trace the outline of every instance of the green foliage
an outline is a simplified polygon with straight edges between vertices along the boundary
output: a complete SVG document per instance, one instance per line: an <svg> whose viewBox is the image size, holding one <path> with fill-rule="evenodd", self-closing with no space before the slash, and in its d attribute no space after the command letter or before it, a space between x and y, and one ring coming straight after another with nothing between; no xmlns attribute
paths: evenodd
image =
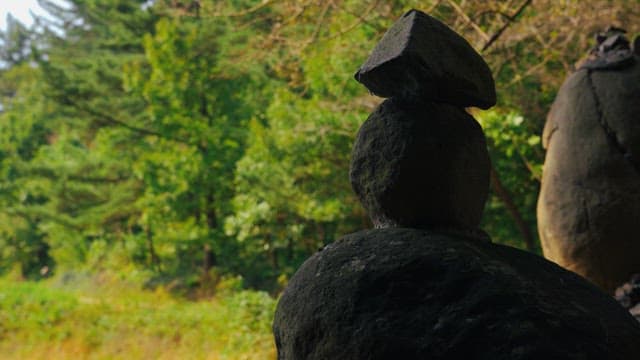
<svg viewBox="0 0 640 360"><path fill-rule="evenodd" d="M161 289L149 293L132 287L125 282L115 282L94 277L78 282L77 278L70 282L60 279L44 283L0 281L0 351L4 358L97 358L117 358L126 354L127 359L177 358L265 359L274 357L274 348L269 329L275 308L275 300L264 292L246 291L221 292L215 300L191 302L170 297Z"/></svg>
<svg viewBox="0 0 640 360"><path fill-rule="evenodd" d="M53 20L43 19L31 30L12 20L0 42L0 272L18 272L20 276L34 279L79 269L134 277L151 287L176 281L184 285L183 294L194 294L194 288L208 289L222 278L242 276L244 286L278 291L301 262L318 248L347 233L371 226L348 181L349 153L358 127L379 102L351 77L383 33L399 14L411 7L425 9L465 36L484 55L495 74L500 101L495 110L475 113L486 131L493 164L505 193L494 192L487 205L483 226L496 241L525 248L526 232L535 234L535 207L543 153L538 140L544 117L561 79L588 44L583 30L567 29L564 19L571 18L587 30L600 26L599 13L615 14L622 21L638 14L632 1L609 2L600 0L581 5L540 0L512 18L520 4L494 1L395 1L386 3L346 0L337 2L236 0L220 1L71 0L64 6L44 0Z"/></svg>
<svg viewBox="0 0 640 360"><path fill-rule="evenodd" d="M258 119L250 124L251 133L250 144L244 156L238 164L236 180L235 214L226 219L226 231L245 245L243 255L249 257L265 254L273 269L272 280L281 273L291 274L298 264L311 253L342 235L356 230L366 220L351 190L348 180L349 153L356 128L361 118L359 113L338 113L330 109L331 104L318 98L300 99L290 92L278 92L266 112L267 124L263 125Z"/></svg>
<svg viewBox="0 0 640 360"><path fill-rule="evenodd" d="M7 271L17 266L23 276L38 277L42 268L54 266L49 253L50 244L46 240L44 234L38 226L41 217L36 213L28 213L27 207L39 208L46 199L42 190L46 184L24 175L29 172L30 164L38 154L40 147L45 144L50 133L49 124L41 122L35 114L47 108L46 103L37 97L40 88L38 72L27 64L22 63L0 72L2 92L0 100L2 107L0 114L0 208L4 210L0 214L0 269Z"/></svg>
<svg viewBox="0 0 640 360"><path fill-rule="evenodd" d="M30 29L13 20L0 36L0 273L16 279L44 279L43 283L0 281L0 354L15 354L15 358L85 357L126 358L265 358L274 356L269 329L275 302L268 294L244 289L265 289L277 294L300 264L320 247L346 234L371 226L368 218L352 192L348 177L351 146L358 128L379 102L351 77L392 22L408 8L421 8L454 28L480 50L494 72L500 102L494 110L474 113L486 132L492 162L504 193L493 192L486 206L482 227L498 242L537 251L537 243L526 245L525 233L535 234L535 208L543 156L539 138L545 114L563 77L589 46L589 35L615 18L632 33L639 32L637 0L576 2L536 1L516 17L512 17L520 2L407 0L386 2L338 1L174 0L70 0L62 7L56 1L40 0L51 16ZM186 303L185 297L210 300Z"/></svg>
<svg viewBox="0 0 640 360"><path fill-rule="evenodd" d="M76 1L70 9L59 8L48 2L44 2L60 20L75 18L56 32L32 33L35 63L13 66L2 73L3 78L19 80L2 100L3 110L1 123L3 140L2 172L1 187L9 189L0 196L5 219L20 224L28 224L32 237L3 236L0 242L24 243L28 239L39 239L43 246L36 246L45 255L31 258L32 264L22 269L25 274L51 266L54 260L59 267L68 268L82 266L93 241L102 240L111 243L121 240L131 225L130 217L140 212L133 206L140 191L140 184L131 174L129 166L132 157L124 142L131 139L130 129L113 125L140 120L127 114L137 114L142 102L128 96L122 88L123 64L142 56L141 35L153 26L153 15L139 9L140 1ZM109 14L110 22L102 22L104 12ZM16 256L7 258L7 263L17 261ZM23 244L12 248L29 248Z"/></svg>
<svg viewBox="0 0 640 360"><path fill-rule="evenodd" d="M237 194L234 199L234 214L227 218L225 226L228 235L233 236L243 244L241 256L249 260L253 267L261 263L262 275L274 280L281 275L289 276L308 255L345 234L356 231L368 225L368 220L352 191L348 179L349 160L352 143L359 125L367 117L367 109L347 106L349 102L356 101L360 92L359 85L350 79L359 59L354 56L356 47L350 46L344 37L318 43L315 50L301 62L302 70L294 88L277 90L262 117L255 118L249 125L250 136L245 154L237 165L235 186ZM366 37L366 31L354 31L352 40ZM320 56L324 53L333 53L332 57Z"/></svg>
<svg viewBox="0 0 640 360"><path fill-rule="evenodd" d="M542 169L543 151L534 125L517 112L497 109L477 113L476 117L481 124L487 138L490 155L494 166L504 186L510 190L516 207L520 210L531 233L537 238L535 213ZM484 211L482 228L489 233L496 242L518 247L526 248L518 228L509 215L503 203L493 191Z"/></svg>
<svg viewBox="0 0 640 360"><path fill-rule="evenodd" d="M181 259L175 264L176 246L187 252L184 256L196 257L206 245L218 254L228 241L218 224L230 213L229 201L234 191L228 177L242 153L246 136L247 121L267 99L256 98L254 93L261 93L262 79L250 71L225 73L219 44L225 41L224 37L229 35L219 23L196 20L172 21L165 19L157 24L155 34L144 37L145 61L128 65L127 88L145 100L149 124L160 135L148 139L141 149L140 156L132 165L136 176L144 182L144 194L137 200L142 212L139 224L153 236L162 263L174 268L182 266ZM219 259L224 264L230 258L226 256Z"/></svg>
<svg viewBox="0 0 640 360"><path fill-rule="evenodd" d="M78 306L77 299L72 295L34 283L27 282L23 283L10 282L2 280L2 289L0 293L0 332L3 338L9 334L18 332L24 329L56 326L68 316L72 309ZM33 334L40 341L46 336L43 332L37 331Z"/></svg>

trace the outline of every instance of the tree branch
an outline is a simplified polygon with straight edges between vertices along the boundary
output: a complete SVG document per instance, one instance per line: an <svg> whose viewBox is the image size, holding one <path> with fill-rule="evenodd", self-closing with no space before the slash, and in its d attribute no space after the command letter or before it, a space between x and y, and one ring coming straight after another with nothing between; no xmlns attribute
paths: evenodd
<svg viewBox="0 0 640 360"><path fill-rule="evenodd" d="M355 12L345 7L338 6L342 11L359 19L359 21L351 26L349 26L347 31L341 31L341 33L345 33L360 24L364 24L374 29L379 32L383 32L387 29L376 24L375 24L365 18L370 14L370 12L378 6L380 1L377 0L368 8L363 12Z"/></svg>
<svg viewBox="0 0 640 360"><path fill-rule="evenodd" d="M368 25L380 30L379 28L374 26L367 21L366 18L367 15L378 6L380 0L376 0L372 5L363 12L359 14L354 13L344 8L338 7L342 10L350 14L358 19L356 22L350 25L334 34L331 35L326 38L327 40L337 38L345 34L359 26L359 25L364 24Z"/></svg>
<svg viewBox="0 0 640 360"><path fill-rule="evenodd" d="M499 39L499 38L510 25L514 23L517 18L525 9L528 6L532 3L532 0L525 0L513 15L506 17L507 21L497 32L492 35L482 48L480 52L483 52L491 46L495 41Z"/></svg>
<svg viewBox="0 0 640 360"><path fill-rule="evenodd" d="M240 11L232 13L213 13L208 16L215 17L240 17L248 15L256 12L266 7L271 5L277 1L274 0L263 0L262 2L247 9Z"/></svg>
<svg viewBox="0 0 640 360"><path fill-rule="evenodd" d="M527 250L531 251L535 251L535 240L526 222L522 216L511 196L500 180L496 170L492 162L490 163L490 180L492 187L505 206L508 211L514 219L519 230L523 236Z"/></svg>
<svg viewBox="0 0 640 360"><path fill-rule="evenodd" d="M489 41L490 40L488 35L473 21L467 15L460 7L460 6L453 1L452 0L448 0L449 5L457 12L459 16L463 18L485 41Z"/></svg>
<svg viewBox="0 0 640 360"><path fill-rule="evenodd" d="M152 130L130 125L109 115L86 106L81 105L67 97L64 101L78 110L86 113L96 118L98 122L105 123L125 128L129 130L140 134L152 136L168 140L187 145L194 146L200 148L200 144L192 142L185 138L171 136Z"/></svg>
<svg viewBox="0 0 640 360"><path fill-rule="evenodd" d="M68 179L73 181L89 183L117 183L128 180L131 178L119 177L110 178L108 177L95 177L75 175L70 175L72 176L68 176Z"/></svg>

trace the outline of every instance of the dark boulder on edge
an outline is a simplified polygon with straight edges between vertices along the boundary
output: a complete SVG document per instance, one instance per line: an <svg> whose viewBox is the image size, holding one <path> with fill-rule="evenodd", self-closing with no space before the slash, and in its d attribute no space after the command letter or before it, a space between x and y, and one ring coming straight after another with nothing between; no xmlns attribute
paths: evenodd
<svg viewBox="0 0 640 360"><path fill-rule="evenodd" d="M616 287L628 280L631 274L640 272L640 241L636 235L640 211L640 60L635 54L633 61L603 69L584 67L569 76L559 91L548 115L543 134L543 144L546 154L537 209L537 221L544 257L585 277L611 294Z"/></svg>
<svg viewBox="0 0 640 360"><path fill-rule="evenodd" d="M489 360L546 359L637 359L640 352L640 324L612 298L578 276L538 256L508 247L497 245L471 235L436 233L423 230L397 228L364 231L346 236L308 259L291 280L278 305L274 325L274 331L279 359L331 360L350 359L485 359Z"/></svg>
<svg viewBox="0 0 640 360"><path fill-rule="evenodd" d="M482 58L467 41L444 24L432 17L418 10L411 10L402 16L386 33L366 61L355 74L355 78L364 85L373 93L382 97L417 98L423 100L447 103L461 107L475 106L486 110L496 103L495 86L490 69Z"/></svg>

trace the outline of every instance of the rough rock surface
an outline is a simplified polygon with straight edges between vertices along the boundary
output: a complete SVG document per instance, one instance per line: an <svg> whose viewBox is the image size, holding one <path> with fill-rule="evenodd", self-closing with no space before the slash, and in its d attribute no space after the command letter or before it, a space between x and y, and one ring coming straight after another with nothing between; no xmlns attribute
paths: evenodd
<svg viewBox="0 0 640 360"><path fill-rule="evenodd" d="M387 99L372 113L360 129L353 149L350 176L352 187L366 209L376 227L398 226L419 228L432 227L454 227L475 229L479 224L489 188L489 158L484 135L480 126L470 115L463 110L449 105L430 102L422 103L409 103L394 99Z"/></svg>
<svg viewBox="0 0 640 360"><path fill-rule="evenodd" d="M578 276L535 255L465 235L436 233L423 230L397 228L365 231L349 235L323 249L305 262L290 282L279 303L275 317L274 330L279 359L404 359L510 359L637 359L640 352L640 341L628 341L633 338L640 339L640 324L612 298Z"/></svg>
<svg viewBox="0 0 640 360"><path fill-rule="evenodd" d="M637 235L640 210L640 63L637 58L631 65L620 69L599 71L583 68L569 77L560 90L549 114L543 135L543 145L547 150L538 205L538 227L545 257L585 277L610 293L633 274L640 271L640 240Z"/></svg>
<svg viewBox="0 0 640 360"><path fill-rule="evenodd" d="M486 109L496 104L495 86L490 69L480 55L471 47L467 41L444 24L432 17L417 10L411 10L405 14L387 31L370 56L357 72L354 77L375 94L383 97L418 98L429 101L443 102L462 107L475 106Z"/></svg>

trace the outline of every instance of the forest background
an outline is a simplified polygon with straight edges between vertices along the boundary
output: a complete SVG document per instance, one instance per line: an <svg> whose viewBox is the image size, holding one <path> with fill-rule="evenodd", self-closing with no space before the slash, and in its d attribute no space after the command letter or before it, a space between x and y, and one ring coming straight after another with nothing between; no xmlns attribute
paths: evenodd
<svg viewBox="0 0 640 360"><path fill-rule="evenodd" d="M124 353L141 357L263 358L274 355L268 327L276 297L306 256L343 235L372 226L352 191L348 179L350 151L357 129L381 100L371 95L352 76L393 21L410 8L421 9L444 22L465 37L486 59L496 80L499 104L490 111L471 110L485 130L492 160L491 193L481 226L497 242L540 253L534 216L544 153L539 140L546 114L564 77L573 71L594 44L593 35L612 24L626 29L631 39L640 32L640 1L516 0L198 0L68 0L64 2L39 1L49 15L27 27L12 18L0 36L0 277L0 353L21 357L47 354L65 358L78 352L104 358Z"/></svg>

